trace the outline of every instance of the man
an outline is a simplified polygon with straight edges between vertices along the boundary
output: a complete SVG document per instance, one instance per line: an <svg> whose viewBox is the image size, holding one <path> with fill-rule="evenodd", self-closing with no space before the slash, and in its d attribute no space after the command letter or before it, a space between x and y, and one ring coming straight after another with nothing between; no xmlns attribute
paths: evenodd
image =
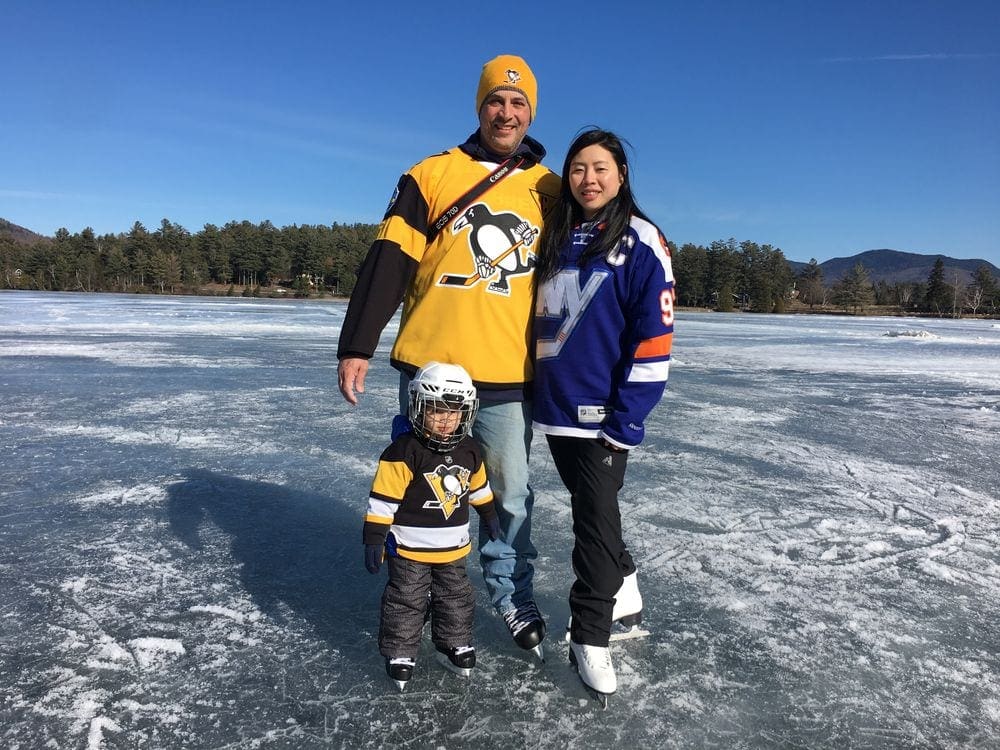
<svg viewBox="0 0 1000 750"><path fill-rule="evenodd" d="M547 202L559 194L559 178L540 164L546 150L526 133L537 112L537 81L523 58L504 54L484 64L476 96L479 127L463 144L421 161L400 178L375 240L360 269L339 339L339 387L346 400L355 406L381 333L402 300L403 314L389 362L400 371L400 412L405 413L408 381L429 360L463 365L471 375L481 400L472 434L481 445L501 521L501 539L491 540L481 525L479 539L480 560L492 602L519 646L534 651L541 659L545 625L533 599L533 561L538 555L530 539L533 494L528 482L528 457L531 438L530 393L532 366L529 352L534 254Z"/></svg>

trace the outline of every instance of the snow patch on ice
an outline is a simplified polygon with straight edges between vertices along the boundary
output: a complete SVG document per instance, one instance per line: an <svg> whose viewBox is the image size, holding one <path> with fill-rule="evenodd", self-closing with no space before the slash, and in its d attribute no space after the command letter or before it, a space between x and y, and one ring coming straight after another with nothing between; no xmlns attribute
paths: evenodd
<svg viewBox="0 0 1000 750"><path fill-rule="evenodd" d="M820 557L821 560L826 561L836 560L839 555L839 547L836 545L834 545L828 549L821 554Z"/></svg>
<svg viewBox="0 0 1000 750"><path fill-rule="evenodd" d="M92 579L86 576L72 578L60 584L60 590L69 593L80 593L87 587L88 583Z"/></svg>
<svg viewBox="0 0 1000 750"><path fill-rule="evenodd" d="M157 427L149 431L108 426L107 427L80 424L46 426L39 428L42 432L55 436L105 440L110 443L129 445L162 445L180 449L195 450L210 449L214 450L223 449L233 450L237 448L243 453L273 453L282 451L282 447L276 444L244 436L242 431L222 432L209 430L189 431L173 428Z"/></svg>
<svg viewBox="0 0 1000 750"><path fill-rule="evenodd" d="M88 344L60 342L31 343L15 341L6 343L0 350L0 357L49 357L97 359L117 366L148 368L181 366L208 369L215 369L231 367L246 368L256 366L253 360L230 357L208 358L177 353L168 345L149 343L139 345L132 343L118 343Z"/></svg>
<svg viewBox="0 0 1000 750"><path fill-rule="evenodd" d="M83 497L71 498L71 503L84 507L107 506L152 506L161 505L166 499L166 491L160 486L146 484L128 487L118 484L110 484L105 487Z"/></svg>
<svg viewBox="0 0 1000 750"><path fill-rule="evenodd" d="M103 747L104 735L105 730L116 733L121 731L121 727L116 722L109 718L104 716L97 716L92 719L89 730L87 746L88 750L99 750Z"/></svg>
<svg viewBox="0 0 1000 750"><path fill-rule="evenodd" d="M165 664L175 659L185 655L186 651L182 643L175 639L152 637L145 637L128 640L128 644L132 647L139 665L144 669Z"/></svg>
<svg viewBox="0 0 1000 750"><path fill-rule="evenodd" d="M926 330L905 330L893 331L886 331L883 335L889 337L911 338L922 339L936 339L940 337Z"/></svg>
<svg viewBox="0 0 1000 750"><path fill-rule="evenodd" d="M956 582L956 577L949 567L936 562L930 559L926 559L919 562L919 567L924 573L944 581L952 582Z"/></svg>
<svg viewBox="0 0 1000 750"><path fill-rule="evenodd" d="M197 605L189 607L189 612L196 613L202 613L211 614L230 619L242 624L247 618L241 613L231 609L219 606L211 605ZM252 619L259 619L259 613L254 612L251 616Z"/></svg>

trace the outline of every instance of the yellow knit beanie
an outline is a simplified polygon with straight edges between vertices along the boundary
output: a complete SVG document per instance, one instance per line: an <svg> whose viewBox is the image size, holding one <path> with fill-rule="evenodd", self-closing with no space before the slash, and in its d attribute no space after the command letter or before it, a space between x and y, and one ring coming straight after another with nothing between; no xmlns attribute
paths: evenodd
<svg viewBox="0 0 1000 750"><path fill-rule="evenodd" d="M499 90L510 90L519 92L527 99L531 112L531 120L535 119L537 108L537 80L527 64L521 57L513 55L500 55L484 64L478 87L476 102L478 115L484 102L490 95Z"/></svg>

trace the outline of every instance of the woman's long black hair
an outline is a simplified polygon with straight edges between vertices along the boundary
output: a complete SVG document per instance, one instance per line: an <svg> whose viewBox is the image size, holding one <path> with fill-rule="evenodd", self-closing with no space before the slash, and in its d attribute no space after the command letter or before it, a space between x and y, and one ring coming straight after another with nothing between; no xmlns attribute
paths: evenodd
<svg viewBox="0 0 1000 750"><path fill-rule="evenodd" d="M581 256L578 266L582 267L592 259L608 253L620 240L625 233L632 215L649 220L636 204L631 188L627 157L624 145L628 143L611 132L594 127L585 131L574 140L567 153L562 170L562 184L558 202L546 216L537 254L535 277L537 284L553 277L559 270L559 255L569 238L572 230L584 220L582 208L573 196L569 186L569 171L572 160L580 151L592 145L600 145L612 155L624 179L617 196L606 205L595 219L605 224L605 228L594 237Z"/></svg>

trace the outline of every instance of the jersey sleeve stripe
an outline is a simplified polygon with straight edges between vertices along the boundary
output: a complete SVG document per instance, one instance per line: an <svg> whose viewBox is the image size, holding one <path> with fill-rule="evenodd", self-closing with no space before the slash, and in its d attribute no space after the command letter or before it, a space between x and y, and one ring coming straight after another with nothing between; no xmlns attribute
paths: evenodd
<svg viewBox="0 0 1000 750"><path fill-rule="evenodd" d="M480 506L488 503L492 501L494 496L488 485L481 490L469 494L469 501L470 505L475 506Z"/></svg>
<svg viewBox="0 0 1000 750"><path fill-rule="evenodd" d="M627 379L630 382L664 382L668 380L669 364L669 360L664 360L660 361L635 363L632 368Z"/></svg>
<svg viewBox="0 0 1000 750"><path fill-rule="evenodd" d="M368 514L373 514L381 517L385 517L392 519L401 505L395 501L385 501L370 495L367 510Z"/></svg>
<svg viewBox="0 0 1000 750"><path fill-rule="evenodd" d="M399 179L394 197L385 214L380 229L380 237L388 221L393 218L398 218L402 220L425 238L427 232L429 207L418 182L411 174L407 173Z"/></svg>
<svg viewBox="0 0 1000 750"><path fill-rule="evenodd" d="M404 461L381 460L370 493L372 497L401 502L413 475L411 470Z"/></svg>
<svg viewBox="0 0 1000 750"><path fill-rule="evenodd" d="M644 358L663 357L670 354L672 343L672 333L670 333L641 341L635 352L635 357L640 359Z"/></svg>
<svg viewBox="0 0 1000 750"><path fill-rule="evenodd" d="M411 226L407 220L400 216L390 216L381 224L376 241L380 240L390 242L399 247L402 252L415 260L419 261L426 246L426 236L422 231Z"/></svg>

